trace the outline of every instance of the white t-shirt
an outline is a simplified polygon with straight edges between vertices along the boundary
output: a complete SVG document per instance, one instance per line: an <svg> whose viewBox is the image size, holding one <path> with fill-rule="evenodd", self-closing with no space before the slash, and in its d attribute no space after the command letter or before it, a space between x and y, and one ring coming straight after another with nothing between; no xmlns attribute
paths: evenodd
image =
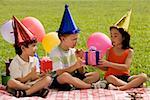
<svg viewBox="0 0 150 100"><path fill-rule="evenodd" d="M75 48L71 48L67 51L65 51L58 46L56 47L51 51L49 56L50 58L53 62L52 61L53 65L53 69L51 70L55 71L59 69L62 69L66 67L69 67L75 64L77 60L76 59L75 52Z"/></svg>
<svg viewBox="0 0 150 100"><path fill-rule="evenodd" d="M36 67L36 72L40 72L40 67L38 66L40 66L37 58L35 57L31 57L30 55L29 60L29 62L24 61L19 55L16 55L13 59L9 67L10 75L11 79L20 78L24 77L31 72L32 68Z"/></svg>

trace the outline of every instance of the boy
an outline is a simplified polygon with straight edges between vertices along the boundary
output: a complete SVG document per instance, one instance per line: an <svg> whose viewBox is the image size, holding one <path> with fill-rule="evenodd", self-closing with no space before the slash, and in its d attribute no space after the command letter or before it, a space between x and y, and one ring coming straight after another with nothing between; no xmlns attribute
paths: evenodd
<svg viewBox="0 0 150 100"><path fill-rule="evenodd" d="M49 91L44 87L47 87L50 83L51 85L51 78L47 76L44 76L40 78L38 73L40 72L39 65L37 64L38 62L38 60L35 56L34 58L35 51L36 53L37 45L36 47L37 42L35 38L25 26L15 17L13 17L13 26L15 38L15 43L14 45L16 53L17 54L12 61L9 68L10 72L11 79L8 81L7 86L7 91L11 93L13 95L17 97L21 97L34 95L44 97L46 97Z"/></svg>
<svg viewBox="0 0 150 100"><path fill-rule="evenodd" d="M57 74L52 83L50 87L51 88L56 88L62 90L69 90L71 89L70 85L72 85L76 88L80 88L84 89L93 87L91 83L96 82L99 78L99 72L83 73L83 67L84 67L82 59L80 57L76 57L75 50L74 46L75 47L77 42L79 30L76 26L75 24L68 8L68 5L66 5L64 14L60 27L58 31L58 36L61 42L59 45L50 52L50 58L52 59L53 63L53 71L56 71L56 75Z"/></svg>

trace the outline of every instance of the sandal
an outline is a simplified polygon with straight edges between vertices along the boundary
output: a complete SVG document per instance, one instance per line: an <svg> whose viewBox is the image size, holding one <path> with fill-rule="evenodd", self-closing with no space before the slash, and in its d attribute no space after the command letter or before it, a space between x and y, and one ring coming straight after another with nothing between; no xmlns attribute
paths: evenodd
<svg viewBox="0 0 150 100"><path fill-rule="evenodd" d="M32 94L31 96L38 96L44 98L46 97L49 92L49 90L44 88L42 90L38 91L37 92Z"/></svg>
<svg viewBox="0 0 150 100"><path fill-rule="evenodd" d="M18 98L20 97L24 97L27 96L25 90L17 90L7 87L6 88L7 92Z"/></svg>
<svg viewBox="0 0 150 100"><path fill-rule="evenodd" d="M22 97L26 97L27 96L25 90L15 90L15 93L14 91L13 96L18 97L16 98Z"/></svg>
<svg viewBox="0 0 150 100"><path fill-rule="evenodd" d="M48 89L44 88L40 91L40 95L43 99L44 98L48 95L49 91Z"/></svg>

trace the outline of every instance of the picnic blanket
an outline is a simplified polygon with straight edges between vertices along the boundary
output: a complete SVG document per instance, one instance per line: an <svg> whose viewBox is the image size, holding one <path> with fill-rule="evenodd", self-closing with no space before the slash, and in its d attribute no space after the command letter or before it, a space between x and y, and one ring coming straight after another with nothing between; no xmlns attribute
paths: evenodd
<svg viewBox="0 0 150 100"><path fill-rule="evenodd" d="M102 89L88 89L80 90L64 91L59 91L51 89L50 90L50 91L47 97L45 98L37 97L33 96L35 97L27 97L17 98L13 96L11 96L7 91L6 93L5 86L1 85L0 86L0 100L17 100L15 99L24 100L150 100L150 88L140 88L132 89L125 91L114 90Z"/></svg>

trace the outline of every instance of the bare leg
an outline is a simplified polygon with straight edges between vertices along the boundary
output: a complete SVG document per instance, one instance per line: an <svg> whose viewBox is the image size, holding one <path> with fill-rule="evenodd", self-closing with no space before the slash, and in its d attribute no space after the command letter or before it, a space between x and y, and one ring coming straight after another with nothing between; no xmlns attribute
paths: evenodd
<svg viewBox="0 0 150 100"><path fill-rule="evenodd" d="M7 86L10 88L15 89L26 90L30 88L31 86L25 84L20 82L21 81L14 80L16 79L12 79L8 81Z"/></svg>
<svg viewBox="0 0 150 100"><path fill-rule="evenodd" d="M125 82L119 79L113 75L109 75L106 79L108 83L110 83L116 86L122 86L127 84L127 82Z"/></svg>
<svg viewBox="0 0 150 100"><path fill-rule="evenodd" d="M82 80L85 82L88 83L90 83L90 84L99 80L100 78L100 76L98 72L90 72L85 74L86 78Z"/></svg>
<svg viewBox="0 0 150 100"><path fill-rule="evenodd" d="M49 87L47 86L52 83L52 81L50 77L48 76L45 77L41 80L39 81L35 84L29 89L26 91L26 94L29 95L34 93L40 90L45 87Z"/></svg>
<svg viewBox="0 0 150 100"><path fill-rule="evenodd" d="M136 87L140 86L142 84L148 79L146 74L142 73L143 74L136 75L136 77L131 81L127 84L123 86L118 87L120 91L121 90L124 90Z"/></svg>
<svg viewBox="0 0 150 100"><path fill-rule="evenodd" d="M91 88L91 84L86 83L78 78L74 77L68 73L64 72L64 73L57 77L57 81L61 84L63 84L67 83L72 85L76 87L77 88Z"/></svg>
<svg viewBox="0 0 150 100"><path fill-rule="evenodd" d="M32 86L27 85L22 83L18 81L13 79L9 81L8 82L8 87L14 89L16 89L25 90L27 95L30 95L38 91L43 88L48 86L51 82L51 78L48 76L45 77Z"/></svg>

